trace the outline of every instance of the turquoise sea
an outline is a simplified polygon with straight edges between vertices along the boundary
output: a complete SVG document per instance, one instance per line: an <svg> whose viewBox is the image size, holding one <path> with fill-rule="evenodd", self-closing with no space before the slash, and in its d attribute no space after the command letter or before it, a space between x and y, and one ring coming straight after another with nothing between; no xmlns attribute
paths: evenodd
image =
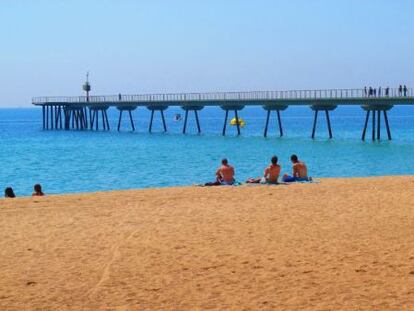
<svg viewBox="0 0 414 311"><path fill-rule="evenodd" d="M148 134L150 112L145 108L138 108L133 114L137 131L130 132L127 116L125 115L122 132L116 132L118 110L109 109L109 120L112 128L110 132L53 130L45 131L41 128L41 110L36 108L18 109L0 109L0 187L12 186L18 196L31 194L34 183L41 183L46 193L66 193L121 189L189 185L213 180L215 170L224 156L235 166L237 180L243 181L249 177L256 177L261 175L271 156L275 154L279 157L283 172L290 172L289 156L294 152L309 165L310 175L317 177L341 177L414 174L414 107L395 107L388 113L393 137L391 142L386 141L386 132L383 126L381 142L371 142L369 127L366 142L360 140L365 114L360 107L341 107L331 113L334 139L328 140L324 115L320 114L316 140L310 138L313 116L312 111L306 107L291 107L282 113L285 136L279 139L276 118L272 116L268 138L262 137L266 113L260 108L246 108L239 113L246 123L241 136L237 137L235 127L228 127L228 137L221 136L224 114L220 108L206 108L200 112L202 135L196 134L194 116L190 113L188 135L181 134L182 122L173 121L174 114L183 113L179 108L171 107L166 111L168 134L161 133L161 120L157 114L154 123L154 130L159 133Z"/></svg>

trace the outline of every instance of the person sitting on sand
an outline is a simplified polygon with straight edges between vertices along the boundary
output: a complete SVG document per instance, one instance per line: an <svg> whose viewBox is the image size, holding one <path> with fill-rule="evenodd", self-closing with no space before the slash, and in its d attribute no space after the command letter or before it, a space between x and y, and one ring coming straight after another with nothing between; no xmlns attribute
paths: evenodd
<svg viewBox="0 0 414 311"><path fill-rule="evenodd" d="M35 184L34 187L34 193L33 191L32 196L44 196L44 193L42 192L42 188L40 184Z"/></svg>
<svg viewBox="0 0 414 311"><path fill-rule="evenodd" d="M298 155L293 154L290 159L293 164L292 168L293 170L293 175L291 176L287 174L284 175L282 179L285 182L306 181L311 180L308 178L307 171L307 167L305 163L300 161L299 160L297 156Z"/></svg>
<svg viewBox="0 0 414 311"><path fill-rule="evenodd" d="M266 184L264 183L271 184L277 184L278 182L279 175L281 170L281 166L278 163L278 157L274 155L271 159L271 163L264 171L264 176L261 178L251 178L246 181L246 183L261 183Z"/></svg>
<svg viewBox="0 0 414 311"><path fill-rule="evenodd" d="M12 188L11 187L7 187L5 190L5 198L14 198L16 197Z"/></svg>
<svg viewBox="0 0 414 311"><path fill-rule="evenodd" d="M217 169L216 174L216 181L211 183L206 183L205 186L227 185L233 185L235 181L234 178L235 172L234 167L228 164L228 160L227 159L223 159L221 163L223 164Z"/></svg>

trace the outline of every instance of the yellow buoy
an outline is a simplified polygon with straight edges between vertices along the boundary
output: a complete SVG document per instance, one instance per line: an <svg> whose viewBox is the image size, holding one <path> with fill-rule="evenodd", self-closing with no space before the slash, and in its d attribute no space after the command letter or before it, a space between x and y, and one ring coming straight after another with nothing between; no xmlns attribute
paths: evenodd
<svg viewBox="0 0 414 311"><path fill-rule="evenodd" d="M246 124L244 120L242 118L238 118L238 120L239 126L244 127ZM237 121L236 118L234 118L230 121L230 125L235 126L237 125Z"/></svg>

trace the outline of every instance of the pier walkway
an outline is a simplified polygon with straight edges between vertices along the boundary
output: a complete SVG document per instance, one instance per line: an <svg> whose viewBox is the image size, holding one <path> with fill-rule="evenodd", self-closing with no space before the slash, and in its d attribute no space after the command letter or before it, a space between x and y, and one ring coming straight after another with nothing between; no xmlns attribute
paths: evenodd
<svg viewBox="0 0 414 311"><path fill-rule="evenodd" d="M80 129L111 130L107 114L108 107L116 107L119 111L118 130L120 130L123 113L127 111L132 130L136 130L132 113L138 107L145 107L151 111L149 129L151 133L155 112L160 111L164 131L167 131L167 126L163 111L170 106L180 106L185 112L185 116L182 133L186 133L187 122L190 110L194 112L198 132L201 132L199 117L199 111L208 106L220 106L225 112L222 134L225 135L229 115L229 111L233 111L236 120L237 134L240 135L239 112L246 106L262 106L265 112L264 136L267 136L271 112L275 112L278 120L279 134L283 136L281 112L291 106L308 106L314 111L314 118L311 137L315 137L317 121L319 112L324 112L328 128L329 138L333 137L330 119L330 112L336 109L338 105L357 105L366 111L366 116L361 137L364 141L371 115L372 127L372 140L381 140L381 113L384 118L388 139L392 138L387 113L394 105L414 105L414 92L412 88L402 91L398 89L383 89L374 96L368 96L366 89L332 89L328 90L306 90L272 91L234 92L196 93L157 94L127 95L122 94L105 96L48 97L34 97L31 104L42 107L43 117L43 129ZM101 122L98 121L101 114Z"/></svg>

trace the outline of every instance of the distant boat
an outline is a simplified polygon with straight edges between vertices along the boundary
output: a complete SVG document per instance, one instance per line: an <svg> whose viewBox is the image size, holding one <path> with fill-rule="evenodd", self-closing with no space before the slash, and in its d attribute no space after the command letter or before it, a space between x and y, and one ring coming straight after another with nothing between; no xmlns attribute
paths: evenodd
<svg viewBox="0 0 414 311"><path fill-rule="evenodd" d="M182 118L181 114L175 114L173 119L175 120L173 121L181 121L182 119Z"/></svg>
<svg viewBox="0 0 414 311"><path fill-rule="evenodd" d="M244 127L246 125L245 121L241 118L238 118L238 122L239 126ZM235 126L237 125L237 121L236 118L234 118L230 121L230 125Z"/></svg>

